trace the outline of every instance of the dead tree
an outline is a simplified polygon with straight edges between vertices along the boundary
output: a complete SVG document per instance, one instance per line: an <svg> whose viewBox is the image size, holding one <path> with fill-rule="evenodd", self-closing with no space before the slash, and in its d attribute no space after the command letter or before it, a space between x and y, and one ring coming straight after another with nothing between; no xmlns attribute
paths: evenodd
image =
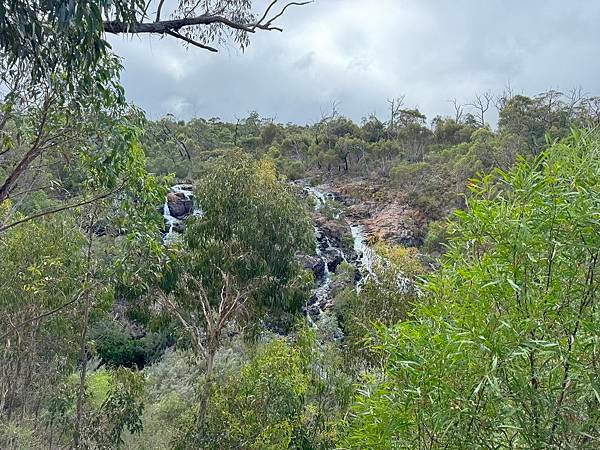
<svg viewBox="0 0 600 450"><path fill-rule="evenodd" d="M511 101L514 96L512 85L508 81L502 93L496 97L494 101L494 105L498 112L499 112L505 107L507 103Z"/></svg>
<svg viewBox="0 0 600 450"><path fill-rule="evenodd" d="M184 296L187 307L180 305L176 295L158 292L158 302L177 319L189 336L193 350L197 357L201 358L203 362L205 378L205 383L199 398L197 424L201 425L204 419L212 387L215 357L220 347L222 337L224 332L229 325L239 319L253 293L266 280L257 278L254 282L241 287L231 275L219 269L222 277L222 285L219 298L212 298L204 287L202 280L185 273L179 283L180 289L179 295Z"/></svg>
<svg viewBox="0 0 600 450"><path fill-rule="evenodd" d="M386 100L390 106L390 118L388 124L388 139L391 139L395 128L395 121L396 117L400 114L403 104L404 106L405 95L400 95L402 96Z"/></svg>
<svg viewBox="0 0 600 450"><path fill-rule="evenodd" d="M485 114L489 109L493 99L493 95L489 92L485 92L484 94L477 94L472 103L467 104L476 110L476 117L478 121L478 125L483 128L486 124L485 119Z"/></svg>
<svg viewBox="0 0 600 450"><path fill-rule="evenodd" d="M463 104L459 104L456 98L453 98L448 102L452 103L455 113L454 118L455 122L460 123L462 120L464 113L464 106Z"/></svg>

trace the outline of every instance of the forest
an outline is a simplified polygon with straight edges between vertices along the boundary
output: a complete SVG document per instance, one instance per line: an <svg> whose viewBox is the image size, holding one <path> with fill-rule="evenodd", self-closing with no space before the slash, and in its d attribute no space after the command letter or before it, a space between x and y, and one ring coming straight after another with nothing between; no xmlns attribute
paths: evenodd
<svg viewBox="0 0 600 450"><path fill-rule="evenodd" d="M473 92L473 100L452 101L454 114L428 117L405 96L390 98L382 115L367 114L358 122L344 116L335 101L311 124L282 123L254 112L233 121L212 117L180 119L170 113L156 120L128 100L120 80L122 61L113 51L106 34L157 34L200 52L216 52L226 41L245 49L255 33L280 32L278 21L306 3L269 1L262 11L246 0L156 2L112 0L1 1L0 8L0 449L453 449L598 448L600 444L600 321L598 260L600 256L600 101L580 88L526 95L500 85L497 92Z"/></svg>

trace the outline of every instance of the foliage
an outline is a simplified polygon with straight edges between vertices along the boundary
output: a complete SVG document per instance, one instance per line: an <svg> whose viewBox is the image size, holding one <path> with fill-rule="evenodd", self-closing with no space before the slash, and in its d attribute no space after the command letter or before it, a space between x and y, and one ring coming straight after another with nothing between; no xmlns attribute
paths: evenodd
<svg viewBox="0 0 600 450"><path fill-rule="evenodd" d="M428 224L427 233L423 245L424 251L430 254L441 254L444 252L445 246L448 240L448 228L449 224L447 222L439 221L432 221Z"/></svg>
<svg viewBox="0 0 600 450"><path fill-rule="evenodd" d="M369 359L365 351L365 339L373 330L374 326L384 324L389 326L406 319L413 307L418 294L413 285L417 277L424 273L423 267L417 258L416 249L378 244L376 248L377 253L373 269L373 275L369 276L358 291L351 285L337 294L335 298L335 306L345 338L344 345L348 362L361 364Z"/></svg>
<svg viewBox="0 0 600 450"><path fill-rule="evenodd" d="M44 403L52 393L52 384L57 382L67 373L71 371L75 356L75 342L78 329L77 302L63 307L62 314L36 319L45 312L78 298L81 293L81 280L85 269L80 249L84 239L72 220L64 218L27 224L0 234L0 286L0 326L2 337L2 353L0 357L0 410L6 419L35 407L35 403Z"/></svg>
<svg viewBox="0 0 600 450"><path fill-rule="evenodd" d="M554 145L531 164L522 159L508 174L500 171L474 182L468 211L458 213L454 236L440 270L425 285L427 296L414 314L414 320L389 327L379 326L371 347L385 362L381 373L371 373L357 396L347 430L346 447L356 448L455 447L460 445L517 448L596 448L599 428L596 355L598 351L597 266L600 230L598 224L599 196L598 136L576 132L567 141ZM464 444L457 444L457 435Z"/></svg>
<svg viewBox="0 0 600 450"><path fill-rule="evenodd" d="M92 330L90 336L93 341L93 347L95 352L100 359L102 363L110 367L136 367L141 369L146 365L152 363L161 357L166 347L174 342L167 333L162 333L148 332L143 335L136 338L132 337L131 333L126 330L123 325L112 321L105 320L95 325Z"/></svg>
<svg viewBox="0 0 600 450"><path fill-rule="evenodd" d="M255 313L262 314L267 307L274 315L279 307L283 311L296 311L300 306L306 287L294 255L298 250L310 248L312 241L312 230L302 206L289 189L277 176L271 164L266 161L256 161L244 154L236 152L216 161L198 182L202 188L196 198L204 211L202 217L190 222L185 238L189 251L182 259L182 263L193 276L201 280L211 301L219 299L223 284L222 273L230 274L241 290L254 283L256 290L251 293L255 301ZM248 312L253 312L247 304Z"/></svg>
<svg viewBox="0 0 600 450"><path fill-rule="evenodd" d="M195 436L185 432L179 437L176 448L208 448L233 449L242 447L251 449L317 448L331 448L336 435L336 423L348 397L350 382L336 366L336 360L330 350L321 351L317 346L314 335L306 330L300 330L293 343L287 343L284 339L276 338L259 345L249 361L236 371L228 373L219 382L212 396L205 427Z"/></svg>
<svg viewBox="0 0 600 450"><path fill-rule="evenodd" d="M126 429L131 433L139 433L142 429L141 419L144 407L142 399L144 392L144 381L141 374L125 369L118 369L112 373L110 390L108 391L104 400L98 409L89 420L84 430L82 444L82 448L119 448L123 443L122 434Z"/></svg>

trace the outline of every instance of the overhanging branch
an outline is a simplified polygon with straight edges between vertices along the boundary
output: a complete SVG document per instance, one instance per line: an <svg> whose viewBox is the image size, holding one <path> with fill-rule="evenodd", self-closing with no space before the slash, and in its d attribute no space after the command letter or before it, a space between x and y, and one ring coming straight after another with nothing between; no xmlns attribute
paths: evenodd
<svg viewBox="0 0 600 450"><path fill-rule="evenodd" d="M220 14L204 14L192 17L186 16L182 18L167 20L160 20L160 11L164 2L160 2L155 21L131 23L116 21L107 21L103 22L103 28L106 33L117 34L139 34L143 33L169 35L195 46L216 53L217 49L195 40L181 33L180 30L191 27L200 26L221 25L225 27L247 33L254 33L258 30L269 31L284 31L281 27L274 26L273 22L282 16L289 7L307 5L314 0L299 2L288 2L279 12L268 19L269 13L279 0L274 0L268 6L258 21L247 23L237 21Z"/></svg>
<svg viewBox="0 0 600 450"><path fill-rule="evenodd" d="M78 207L87 205L109 197L119 191L122 187L122 186L117 189L98 195L90 199L82 201L72 204L68 204L61 207L51 209L43 211L5 225L0 223L0 233L5 231L16 226L47 215L53 214Z"/></svg>

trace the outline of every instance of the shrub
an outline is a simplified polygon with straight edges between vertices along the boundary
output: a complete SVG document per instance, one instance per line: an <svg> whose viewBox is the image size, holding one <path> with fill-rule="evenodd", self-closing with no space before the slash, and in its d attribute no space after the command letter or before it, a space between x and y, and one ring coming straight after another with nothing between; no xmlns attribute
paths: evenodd
<svg viewBox="0 0 600 450"><path fill-rule="evenodd" d="M442 268L425 284L426 295L411 321L389 327L379 326L371 345L384 362L381 373L371 373L358 395L347 430L346 447L353 448L596 448L600 439L600 399L597 386L600 375L596 357L600 353L597 262L600 256L600 155L598 136L585 136L577 132L568 140L553 147L531 164L523 160L509 173L498 172L474 182L468 211L457 213L456 233L444 258Z"/></svg>

